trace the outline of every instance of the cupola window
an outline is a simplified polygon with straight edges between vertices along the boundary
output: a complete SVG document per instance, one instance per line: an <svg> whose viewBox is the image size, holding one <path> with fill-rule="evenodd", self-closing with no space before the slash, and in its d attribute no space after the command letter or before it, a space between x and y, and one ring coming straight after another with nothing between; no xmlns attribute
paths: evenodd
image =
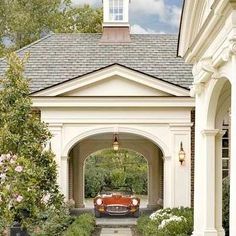
<svg viewBox="0 0 236 236"><path fill-rule="evenodd" d="M123 19L124 5L123 0L109 0L109 17L110 21L123 21Z"/></svg>

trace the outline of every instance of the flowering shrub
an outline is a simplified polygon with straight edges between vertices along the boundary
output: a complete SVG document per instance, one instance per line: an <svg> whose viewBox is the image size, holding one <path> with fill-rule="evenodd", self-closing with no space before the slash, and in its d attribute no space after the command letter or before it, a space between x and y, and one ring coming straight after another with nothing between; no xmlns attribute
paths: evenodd
<svg viewBox="0 0 236 236"><path fill-rule="evenodd" d="M0 205L1 213L0 211L1 220L4 221L6 226L11 222L15 220L21 221L21 222L25 227L28 224L32 224L31 219L37 218L40 211L44 211L50 205L50 201L55 198L54 193L49 192L46 190L41 188L40 185L41 180L35 177L35 172L39 176L43 175L44 170L36 165L32 162L26 158L18 157L17 155L9 154L2 154L0 157Z"/></svg>
<svg viewBox="0 0 236 236"><path fill-rule="evenodd" d="M2 88L0 92L0 186L0 234L15 221L20 222L24 228L29 229L29 226L36 227L40 220L40 215L49 209L56 211L61 208L63 201L63 196L59 193L59 189L57 183L57 168L54 155L50 150L48 152L44 147L49 141L51 137L46 125L40 121L38 115L32 112L31 104L32 104L29 94L28 80L24 78L23 74L24 70L24 59L22 60L14 54L10 54L7 59L9 67L5 75L0 81Z"/></svg>
<svg viewBox="0 0 236 236"><path fill-rule="evenodd" d="M142 216L138 221L138 229L140 233L144 236L154 235L163 236L169 235L178 236L191 235L191 234L193 230L193 213L192 209L188 208L184 208L183 207L179 208L175 208L171 209L170 208L158 210L149 216Z"/></svg>

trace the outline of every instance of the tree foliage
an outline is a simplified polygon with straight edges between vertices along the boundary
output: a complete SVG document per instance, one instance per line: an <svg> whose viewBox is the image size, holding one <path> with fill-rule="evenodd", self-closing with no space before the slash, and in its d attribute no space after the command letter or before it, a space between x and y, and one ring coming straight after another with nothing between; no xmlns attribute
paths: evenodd
<svg viewBox="0 0 236 236"><path fill-rule="evenodd" d="M225 235L228 236L229 234L229 223L230 201L230 178L229 176L223 179L223 181L223 212L223 226L225 230Z"/></svg>
<svg viewBox="0 0 236 236"><path fill-rule="evenodd" d="M4 53L18 49L52 32L62 33L66 32L75 33L73 32L92 33L101 32L102 28L102 12L101 8L95 9L88 5L78 6L72 5L71 0L0 0L0 56L6 54Z"/></svg>
<svg viewBox="0 0 236 236"><path fill-rule="evenodd" d="M103 150L92 155L88 158L86 163L85 170L85 193L86 197L95 197L100 190L102 185L118 186L127 185L131 186L136 194L147 194L147 163L144 157L137 153L132 151L126 150L120 150L116 152L112 150Z"/></svg>
<svg viewBox="0 0 236 236"><path fill-rule="evenodd" d="M58 208L62 205L63 198L59 191L57 183L57 167L54 159L54 155L49 151L43 150L51 136L45 124L41 122L38 116L31 110L31 100L29 97L29 92L28 81L23 75L25 58L22 60L15 55L17 54L12 54L8 56L9 67L4 77L1 79L2 89L0 93L0 186L0 225L5 226L12 223L16 219L20 221L26 226L37 221L40 213L49 207ZM22 215L26 210L28 217Z"/></svg>

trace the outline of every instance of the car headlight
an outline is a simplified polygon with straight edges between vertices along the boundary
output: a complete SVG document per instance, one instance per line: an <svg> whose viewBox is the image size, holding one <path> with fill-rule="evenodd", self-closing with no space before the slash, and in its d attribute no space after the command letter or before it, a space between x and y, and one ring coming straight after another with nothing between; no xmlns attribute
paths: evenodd
<svg viewBox="0 0 236 236"><path fill-rule="evenodd" d="M101 198L98 198L96 201L97 206L98 205L102 205L102 203L103 203Z"/></svg>
<svg viewBox="0 0 236 236"><path fill-rule="evenodd" d="M139 202L138 201L137 199L132 199L132 204L135 206L137 206Z"/></svg>

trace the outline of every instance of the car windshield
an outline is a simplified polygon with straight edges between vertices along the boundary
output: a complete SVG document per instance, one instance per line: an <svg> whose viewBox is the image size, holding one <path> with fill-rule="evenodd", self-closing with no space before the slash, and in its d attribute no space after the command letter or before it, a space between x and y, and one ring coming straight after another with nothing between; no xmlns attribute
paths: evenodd
<svg viewBox="0 0 236 236"><path fill-rule="evenodd" d="M114 194L129 195L132 195L133 193L132 188L127 186L115 187L103 186L101 189L101 194L105 194L109 195Z"/></svg>

